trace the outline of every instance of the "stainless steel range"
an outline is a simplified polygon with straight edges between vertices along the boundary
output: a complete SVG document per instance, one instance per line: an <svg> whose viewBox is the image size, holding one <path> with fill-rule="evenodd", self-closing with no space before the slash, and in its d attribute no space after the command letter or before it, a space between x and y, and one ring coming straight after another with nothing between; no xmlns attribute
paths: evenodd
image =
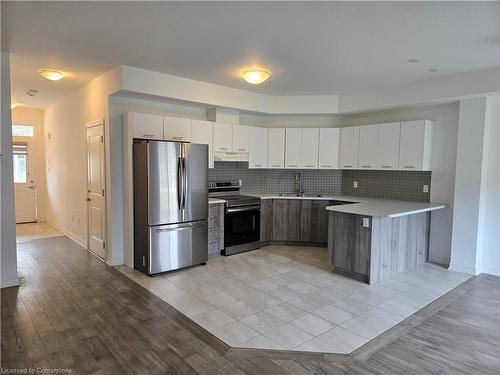
<svg viewBox="0 0 500 375"><path fill-rule="evenodd" d="M241 181L215 181L209 183L209 196L226 200L224 220L224 248L222 255L231 255L245 251L255 249L260 247L260 197L250 196L240 194Z"/></svg>

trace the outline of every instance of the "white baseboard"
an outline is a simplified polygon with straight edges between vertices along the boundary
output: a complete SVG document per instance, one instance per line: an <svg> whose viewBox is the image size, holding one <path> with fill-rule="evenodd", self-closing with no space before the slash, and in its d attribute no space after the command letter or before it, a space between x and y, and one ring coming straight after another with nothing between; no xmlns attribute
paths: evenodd
<svg viewBox="0 0 500 375"><path fill-rule="evenodd" d="M470 267L466 267L458 265L451 263L448 269L452 271L453 271L470 274L477 276L480 272L475 268Z"/></svg>
<svg viewBox="0 0 500 375"><path fill-rule="evenodd" d="M1 289L15 286L17 286L19 285L19 280L17 276L15 277L14 277L6 279L1 279Z"/></svg>
<svg viewBox="0 0 500 375"><path fill-rule="evenodd" d="M57 223L51 221L47 221L47 223L71 239L78 244L86 249L88 249L87 242L78 236Z"/></svg>
<svg viewBox="0 0 500 375"><path fill-rule="evenodd" d="M483 271L480 273L483 273L496 276L500 276L500 269L498 269L487 267L482 267L481 271Z"/></svg>

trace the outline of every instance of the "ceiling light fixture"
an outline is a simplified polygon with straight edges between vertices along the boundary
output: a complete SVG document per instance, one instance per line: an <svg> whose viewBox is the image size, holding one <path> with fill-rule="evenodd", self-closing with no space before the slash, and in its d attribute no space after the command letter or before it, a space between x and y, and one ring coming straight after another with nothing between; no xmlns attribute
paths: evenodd
<svg viewBox="0 0 500 375"><path fill-rule="evenodd" d="M272 75L269 71L257 69L258 70L252 70L244 71L242 74L243 79L249 83L254 84L259 84L264 82Z"/></svg>
<svg viewBox="0 0 500 375"><path fill-rule="evenodd" d="M430 72L434 72L432 73L438 72L441 70L438 68L431 68L427 70Z"/></svg>
<svg viewBox="0 0 500 375"><path fill-rule="evenodd" d="M407 61L410 63L416 63L420 62L420 60L416 58L412 58Z"/></svg>
<svg viewBox="0 0 500 375"><path fill-rule="evenodd" d="M11 107L10 105L11 109L13 109L17 107L17 103L11 103Z"/></svg>
<svg viewBox="0 0 500 375"><path fill-rule="evenodd" d="M49 80L56 81L57 81L63 78L64 74L60 71L55 70L51 69L42 69L38 71L40 75Z"/></svg>

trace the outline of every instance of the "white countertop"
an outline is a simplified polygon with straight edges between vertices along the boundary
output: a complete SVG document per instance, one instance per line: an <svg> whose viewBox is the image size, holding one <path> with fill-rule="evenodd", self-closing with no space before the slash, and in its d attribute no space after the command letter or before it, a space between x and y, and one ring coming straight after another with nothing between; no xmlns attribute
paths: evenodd
<svg viewBox="0 0 500 375"><path fill-rule="evenodd" d="M334 206L328 206L326 209L330 211L369 216L376 217L388 217L392 218L441 209L445 208L446 204L405 201L376 199L371 198L343 195L327 195L319 197L301 197L289 196L283 197L278 194L264 194L246 193L244 194L258 196L262 199L294 199L317 200L333 200L349 202L354 202L352 203Z"/></svg>

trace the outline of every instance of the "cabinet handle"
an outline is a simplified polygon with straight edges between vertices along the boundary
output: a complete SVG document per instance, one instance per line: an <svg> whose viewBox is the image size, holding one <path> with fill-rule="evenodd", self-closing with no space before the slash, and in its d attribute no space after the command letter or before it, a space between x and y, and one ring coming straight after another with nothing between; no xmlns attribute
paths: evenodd
<svg viewBox="0 0 500 375"><path fill-rule="evenodd" d="M220 147L219 150L228 150L228 148L224 148Z"/></svg>
<svg viewBox="0 0 500 375"><path fill-rule="evenodd" d="M238 148L238 151L246 151L246 149L244 148Z"/></svg>
<svg viewBox="0 0 500 375"><path fill-rule="evenodd" d="M322 165L323 168L330 168L333 166L329 165Z"/></svg>
<svg viewBox="0 0 500 375"><path fill-rule="evenodd" d="M186 138L185 137L179 136L173 136L172 138L177 140L181 140Z"/></svg>
<svg viewBox="0 0 500 375"><path fill-rule="evenodd" d="M255 164L254 167L262 167L262 165L260 164Z"/></svg>
<svg viewBox="0 0 500 375"><path fill-rule="evenodd" d="M364 168L371 168L371 166L366 165L364 165L360 167Z"/></svg>
<svg viewBox="0 0 500 375"><path fill-rule="evenodd" d="M150 134L142 134L143 137L153 137L156 135Z"/></svg>
<svg viewBox="0 0 500 375"><path fill-rule="evenodd" d="M297 165L286 165L289 167L293 167L297 168L299 166Z"/></svg>
<svg viewBox="0 0 500 375"><path fill-rule="evenodd" d="M313 168L317 166L312 165L307 165L304 167L309 168Z"/></svg>
<svg viewBox="0 0 500 375"><path fill-rule="evenodd" d="M392 168L392 166L382 165L384 166L380 166L383 168Z"/></svg>
<svg viewBox="0 0 500 375"><path fill-rule="evenodd" d="M408 169L413 169L416 167L414 166L403 166L403 168Z"/></svg>
<svg viewBox="0 0 500 375"><path fill-rule="evenodd" d="M352 168L352 165L345 165L342 167L348 168Z"/></svg>
<svg viewBox="0 0 500 375"><path fill-rule="evenodd" d="M280 168L282 166L280 165L272 165L272 167L276 168Z"/></svg>

